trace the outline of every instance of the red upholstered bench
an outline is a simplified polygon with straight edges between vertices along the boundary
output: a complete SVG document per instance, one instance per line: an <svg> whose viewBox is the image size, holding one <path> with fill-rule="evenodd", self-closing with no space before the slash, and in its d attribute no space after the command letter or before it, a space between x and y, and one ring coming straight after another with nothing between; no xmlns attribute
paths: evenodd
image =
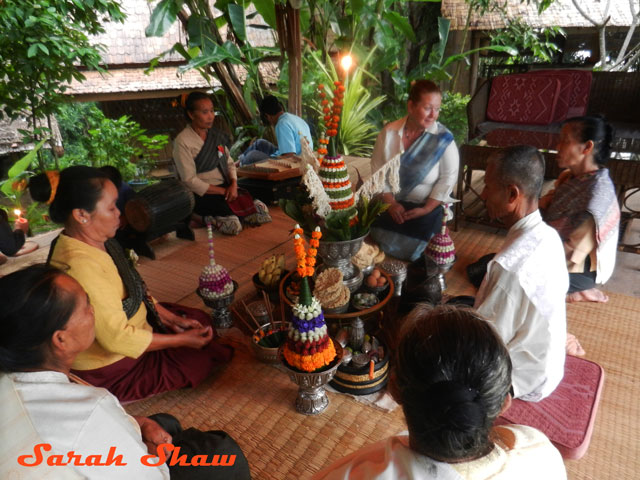
<svg viewBox="0 0 640 480"><path fill-rule="evenodd" d="M579 459L585 454L588 448L593 430L604 378L604 371L601 366L588 360L567 355L565 365L565 375L558 387L550 396L537 403L514 399L510 408L502 416L497 419L496 424L512 423L531 426L543 432L558 449L564 459Z"/></svg>

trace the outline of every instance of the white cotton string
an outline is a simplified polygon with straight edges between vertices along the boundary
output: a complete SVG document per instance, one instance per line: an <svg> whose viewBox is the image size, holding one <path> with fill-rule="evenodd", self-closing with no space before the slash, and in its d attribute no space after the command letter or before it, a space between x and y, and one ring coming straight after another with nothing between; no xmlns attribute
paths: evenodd
<svg viewBox="0 0 640 480"><path fill-rule="evenodd" d="M310 165L316 173L320 165L316 155L311 149L308 141L306 137L299 132L300 137L301 149L301 156L300 154L302 160L301 165L301 171L306 171L306 166Z"/></svg>
<svg viewBox="0 0 640 480"><path fill-rule="evenodd" d="M383 192L387 184L388 183L391 188L391 192L395 194L400 190L399 181L400 154L398 154L390 161L371 175L361 186L355 194L355 203L357 204L363 194L366 198L370 198L379 193Z"/></svg>
<svg viewBox="0 0 640 480"><path fill-rule="evenodd" d="M329 202L329 198L325 191L321 180L317 174L311 166L307 164L305 172L302 178L303 183L307 189L312 202L313 209L320 217L325 218L332 210L331 206Z"/></svg>

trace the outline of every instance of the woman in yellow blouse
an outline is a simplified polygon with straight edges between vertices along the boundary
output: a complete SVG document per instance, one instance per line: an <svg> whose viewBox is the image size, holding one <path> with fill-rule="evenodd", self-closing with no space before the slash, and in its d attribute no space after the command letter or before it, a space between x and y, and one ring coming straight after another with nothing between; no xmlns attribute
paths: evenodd
<svg viewBox="0 0 640 480"><path fill-rule="evenodd" d="M118 193L112 182L100 171L91 167L75 166L63 170L58 176L54 171L32 178L30 190L34 200L50 202L50 216L55 222L64 224L64 230L52 246L49 256L50 263L60 268L79 282L86 291L95 310L96 326L96 338L89 348L78 355L72 367L74 373L93 385L107 388L122 401L133 401L164 391L197 385L204 380L215 365L229 361L232 356L232 349L213 340L215 333L205 312L196 319L183 318L166 309L147 294L146 287L140 276L127 260L121 248L113 239L119 224L120 213L115 204Z"/></svg>

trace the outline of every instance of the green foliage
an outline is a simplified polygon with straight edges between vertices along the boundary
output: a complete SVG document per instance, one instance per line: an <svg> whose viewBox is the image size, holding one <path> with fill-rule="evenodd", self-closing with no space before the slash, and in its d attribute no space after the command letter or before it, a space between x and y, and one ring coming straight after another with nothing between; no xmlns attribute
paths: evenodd
<svg viewBox="0 0 640 480"><path fill-rule="evenodd" d="M104 32L102 21L121 21L125 18L116 0L93 0L89 2L74 0L4 0L0 9L0 76L0 116L5 115L14 118L20 115L41 117L55 112L64 100L63 95L67 83L74 79L80 81L85 78L79 68L100 69L100 50L91 43L89 35Z"/></svg>
<svg viewBox="0 0 640 480"><path fill-rule="evenodd" d="M379 130L378 125L369 118L371 113L383 103L386 97L382 95L373 98L370 92L364 85L364 74L371 75L366 72L365 68L375 53L375 47L369 54L344 81L345 88L342 113L338 137L338 153L357 156L367 156L371 154L375 140ZM338 73L331 61L326 65L320 60L318 52L310 52L305 55L306 64L311 64L311 72L315 66L316 77L310 83L305 82L306 89L303 89L303 102L307 105L311 105L318 117L322 117L322 106L317 94L317 84L333 85L333 82L339 79ZM328 99L332 99L332 92L327 90Z"/></svg>
<svg viewBox="0 0 640 480"><path fill-rule="evenodd" d="M32 231L36 232L48 225L46 214L46 207L38 204L34 202L30 205L26 205L24 201L23 196L27 186L29 177L33 176L33 171L29 169L37 156L37 152L41 149L47 139L45 138L38 143L33 149L11 166L7 174L8 178L0 183L0 191L9 201L13 207L21 210L24 217L29 221L29 225Z"/></svg>
<svg viewBox="0 0 640 480"><path fill-rule="evenodd" d="M444 92L441 106L441 110L438 121L447 127L454 135L456 143L460 145L466 141L468 134L468 123L466 109L467 104L470 99L470 95L463 95L459 93Z"/></svg>
<svg viewBox="0 0 640 480"><path fill-rule="evenodd" d="M8 178L0 183L0 191L13 202L16 206L20 206L20 199L26 186L26 181L30 174L29 168L36 158L37 153L47 139L43 139L28 153L11 166L7 174Z"/></svg>
<svg viewBox="0 0 640 480"><path fill-rule="evenodd" d="M357 205L353 208L336 212L332 211L325 219L318 217L313 210L308 193L303 187L299 187L292 198L280 198L279 205L284 213L294 220L303 230L309 234L314 230L317 225L321 227L323 241L344 241L362 237L368 233L371 226L378 216L388 209L389 205L385 203L379 198L369 199L363 196L359 200ZM354 213L357 213L357 220L352 226L351 221Z"/></svg>
<svg viewBox="0 0 640 480"><path fill-rule="evenodd" d="M73 165L88 165L96 167L111 165L117 167L126 181L145 175L154 164L159 152L168 142L168 136L164 135L148 136L138 123L124 116L114 120L106 117L94 104L66 104L61 110L58 120L65 146L65 155L58 160L61 168Z"/></svg>
<svg viewBox="0 0 640 480"><path fill-rule="evenodd" d="M368 234L371 226L378 216L385 212L389 207L390 205L382 201L381 197L375 197L370 200L366 196L362 195L359 200L357 206L358 217L359 221L355 226L355 230L352 238L356 238Z"/></svg>
<svg viewBox="0 0 640 480"><path fill-rule="evenodd" d="M409 74L409 79L427 78L437 82L451 80L452 76L447 69L451 64L462 61L468 63L468 58L473 54L480 51L494 51L508 54L509 55L515 55L519 52L513 45L492 45L470 50L457 54L451 55L445 58L445 51L449 36L450 24L450 20L440 17L438 20L439 41L433 49L429 57L429 61L419 66Z"/></svg>
<svg viewBox="0 0 640 480"><path fill-rule="evenodd" d="M564 30L561 27L533 28L520 18L509 19L508 28L499 30L491 34L492 43L498 45L509 46L526 53L518 55L511 55L506 60L505 64L531 63L533 61L548 63L552 62L554 57L560 50L554 39L565 34Z"/></svg>

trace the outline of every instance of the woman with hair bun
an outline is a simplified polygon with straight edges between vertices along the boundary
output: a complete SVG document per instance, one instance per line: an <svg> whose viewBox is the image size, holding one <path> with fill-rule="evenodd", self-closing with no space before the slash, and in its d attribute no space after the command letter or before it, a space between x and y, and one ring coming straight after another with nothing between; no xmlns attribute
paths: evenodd
<svg viewBox="0 0 640 480"><path fill-rule="evenodd" d="M236 235L242 231L241 220L251 225L258 225L272 221L266 205L259 200L254 200L248 191L238 188L236 168L234 162L229 154L231 140L228 135L213 126L215 115L214 105L210 96L201 92L191 92L184 100L183 105L188 124L178 135L174 141L173 157L179 178L195 196L194 213L203 217L209 216L213 226L223 234Z"/></svg>
<svg viewBox="0 0 640 480"><path fill-rule="evenodd" d="M556 180L554 189L540 199L539 205L545 221L557 230L564 244L570 280L567 302L591 301L605 303L609 298L596 288L596 284L604 284L613 273L617 249L620 213L614 185L605 166L609 159L613 134L612 128L601 116L572 117L563 124L557 149L558 166L565 169Z"/></svg>
<svg viewBox="0 0 640 480"><path fill-rule="evenodd" d="M408 435L401 434L363 448L315 475L313 479L355 479L380 480L411 479L434 480L533 479L546 478L558 480L567 478L561 455L544 435L534 428L519 425L493 426L495 418L510 405L511 363L507 349L489 323L473 310L448 306L433 308L422 305L415 308L407 317L401 330L390 380L390 390L394 398L402 407L408 427Z"/></svg>
<svg viewBox="0 0 640 480"><path fill-rule="evenodd" d="M72 367L74 373L93 385L106 388L123 401L135 401L164 391L199 385L216 365L230 361L233 349L214 340L215 334L208 315L200 311L190 311L191 318L185 318L169 310L154 300L148 293L144 282L118 244L113 238L120 224L120 213L116 206L118 191L103 171L88 166L73 166L61 171L59 176L49 173L33 177L29 189L34 200L48 202L51 220L64 225L64 230L51 246L49 261L52 265L65 269L66 273L79 282L87 293L95 310L96 336L89 348L79 353Z"/></svg>

